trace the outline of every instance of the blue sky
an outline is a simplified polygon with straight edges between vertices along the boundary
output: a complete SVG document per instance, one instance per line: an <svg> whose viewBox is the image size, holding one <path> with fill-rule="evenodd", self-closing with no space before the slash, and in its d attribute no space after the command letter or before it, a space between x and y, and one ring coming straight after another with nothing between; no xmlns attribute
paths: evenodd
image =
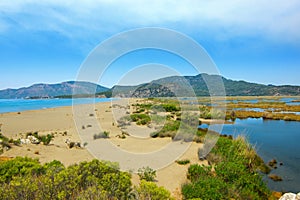
<svg viewBox="0 0 300 200"><path fill-rule="evenodd" d="M300 0L276 0L271 2L266 0L239 0L224 1L218 0L208 1L204 0L184 1L177 2L169 0L163 1L158 0L144 1L115 1L101 0L93 1L23 0L8 1L0 0L0 89L28 86L35 83L55 83L70 80L75 80L81 65L93 49L100 43L118 33L132 29L147 27L159 27L171 29L187 35L203 46L216 64L221 75L231 79L278 85L285 84L300 85ZM152 79L174 74L187 75L196 75L197 72L180 58L165 52L146 50L125 55L114 63L101 78L100 84L110 87L115 84L134 84L148 81ZM129 79L126 74L133 74L137 79ZM158 70L159 66L168 66L161 70ZM156 64L151 66L151 62Z"/></svg>

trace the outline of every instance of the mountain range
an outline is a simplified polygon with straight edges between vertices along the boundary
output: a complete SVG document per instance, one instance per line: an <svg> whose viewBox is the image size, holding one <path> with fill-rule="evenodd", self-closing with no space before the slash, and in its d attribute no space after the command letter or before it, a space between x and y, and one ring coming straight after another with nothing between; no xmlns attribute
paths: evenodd
<svg viewBox="0 0 300 200"><path fill-rule="evenodd" d="M111 88L110 89L93 83L86 82L72 81L55 84L36 84L31 86L18 89L10 89L0 90L0 98L27 98L60 97L72 97L72 93L80 97L95 95L104 97L171 97L176 96L180 97L189 96L196 96L224 95L223 84L227 96L281 96L285 95L289 96L294 95L300 95L300 86L283 85L281 86L268 85L231 80L218 75L199 74L195 76L173 76L151 81L151 82L133 86L121 86L117 85Z"/></svg>
<svg viewBox="0 0 300 200"><path fill-rule="evenodd" d="M3 99L7 99L28 98L51 98L59 96L69 95L76 94L86 94L86 95L103 92L108 90L108 88L92 83L88 82L78 81L67 81L69 82L64 82L56 84L35 84L29 87L24 87L17 89L10 89L0 90L0 98Z"/></svg>
<svg viewBox="0 0 300 200"><path fill-rule="evenodd" d="M236 81L224 78L224 77L217 75L200 74L195 76L173 76L159 79L153 81L149 83L142 84L135 86L114 86L109 92L105 92L106 96L121 97L152 97L193 96L208 96L213 95L218 96L222 95L233 96L287 96L300 95L300 86L283 85L281 86L267 85L254 83L250 83L245 81Z"/></svg>

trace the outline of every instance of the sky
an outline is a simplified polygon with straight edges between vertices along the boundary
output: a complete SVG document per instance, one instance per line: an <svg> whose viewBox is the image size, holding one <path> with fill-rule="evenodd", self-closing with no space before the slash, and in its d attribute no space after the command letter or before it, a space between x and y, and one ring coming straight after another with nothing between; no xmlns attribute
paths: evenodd
<svg viewBox="0 0 300 200"><path fill-rule="evenodd" d="M70 80L76 80L81 68L92 53L99 45L121 33L135 29L154 27L176 31L197 42L207 53L215 64L219 74L229 79L276 85L300 85L300 0L226 0L186 0L182 1L162 0L141 1L127 0L120 1L98 0L77 1L69 0L16 0L12 1L0 0L0 89L26 87L36 83L57 83ZM116 84L131 85L170 75L195 75L204 71L195 70L193 66L181 57L172 53L154 49L141 49L122 55L115 60L111 64L99 78L99 84L110 87ZM174 39L174 44L180 46Z"/></svg>

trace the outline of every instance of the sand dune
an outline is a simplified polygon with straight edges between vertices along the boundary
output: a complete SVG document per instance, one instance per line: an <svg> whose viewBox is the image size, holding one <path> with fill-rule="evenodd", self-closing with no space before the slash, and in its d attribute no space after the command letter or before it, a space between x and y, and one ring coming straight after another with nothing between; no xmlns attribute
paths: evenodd
<svg viewBox="0 0 300 200"><path fill-rule="evenodd" d="M193 143L185 144L181 142L174 143L170 138L159 138L155 139L148 137L149 133L154 130L148 128L139 126L132 126L122 129L117 126L117 120L120 115L120 110L114 110L110 102L93 105L83 105L76 108L68 107L61 107L42 110L24 111L20 113L8 113L0 114L0 124L2 124L2 134L10 138L15 138L25 137L26 132L33 132L37 131L41 134L53 133L55 137L48 146L31 144L16 146L0 155L10 157L25 156L37 158L43 163L53 160L58 160L67 166L82 161L88 161L96 157L100 159L110 160L119 162L122 170L127 170L134 166L138 167L146 164L157 170L157 184L167 188L179 198L180 188L183 183L186 182L186 173L189 165L179 165L173 161L177 159L188 159L193 163L199 163L197 156L197 150L202 144ZM75 148L69 149L65 142L66 139L87 144L84 148ZM109 139L92 140L93 135L102 131L107 131L111 134ZM104 147L108 144L113 146L118 150L115 154L120 156L113 156L113 151ZM115 137L123 132L121 131L125 131L131 135L123 139ZM138 184L138 179L137 175L133 174L132 182ZM125 156L119 155L121 151L126 153ZM166 148L173 145L173 149ZM152 154L158 152L160 154Z"/></svg>

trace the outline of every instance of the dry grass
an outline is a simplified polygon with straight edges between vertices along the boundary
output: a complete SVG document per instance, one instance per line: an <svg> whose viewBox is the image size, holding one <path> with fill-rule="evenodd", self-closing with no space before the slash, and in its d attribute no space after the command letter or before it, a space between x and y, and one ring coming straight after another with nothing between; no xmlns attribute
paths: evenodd
<svg viewBox="0 0 300 200"><path fill-rule="evenodd" d="M278 113L266 112L248 111L235 111L236 117L241 119L252 118L260 118L272 120L277 120L294 121L300 121L300 115L298 115L291 113Z"/></svg>

